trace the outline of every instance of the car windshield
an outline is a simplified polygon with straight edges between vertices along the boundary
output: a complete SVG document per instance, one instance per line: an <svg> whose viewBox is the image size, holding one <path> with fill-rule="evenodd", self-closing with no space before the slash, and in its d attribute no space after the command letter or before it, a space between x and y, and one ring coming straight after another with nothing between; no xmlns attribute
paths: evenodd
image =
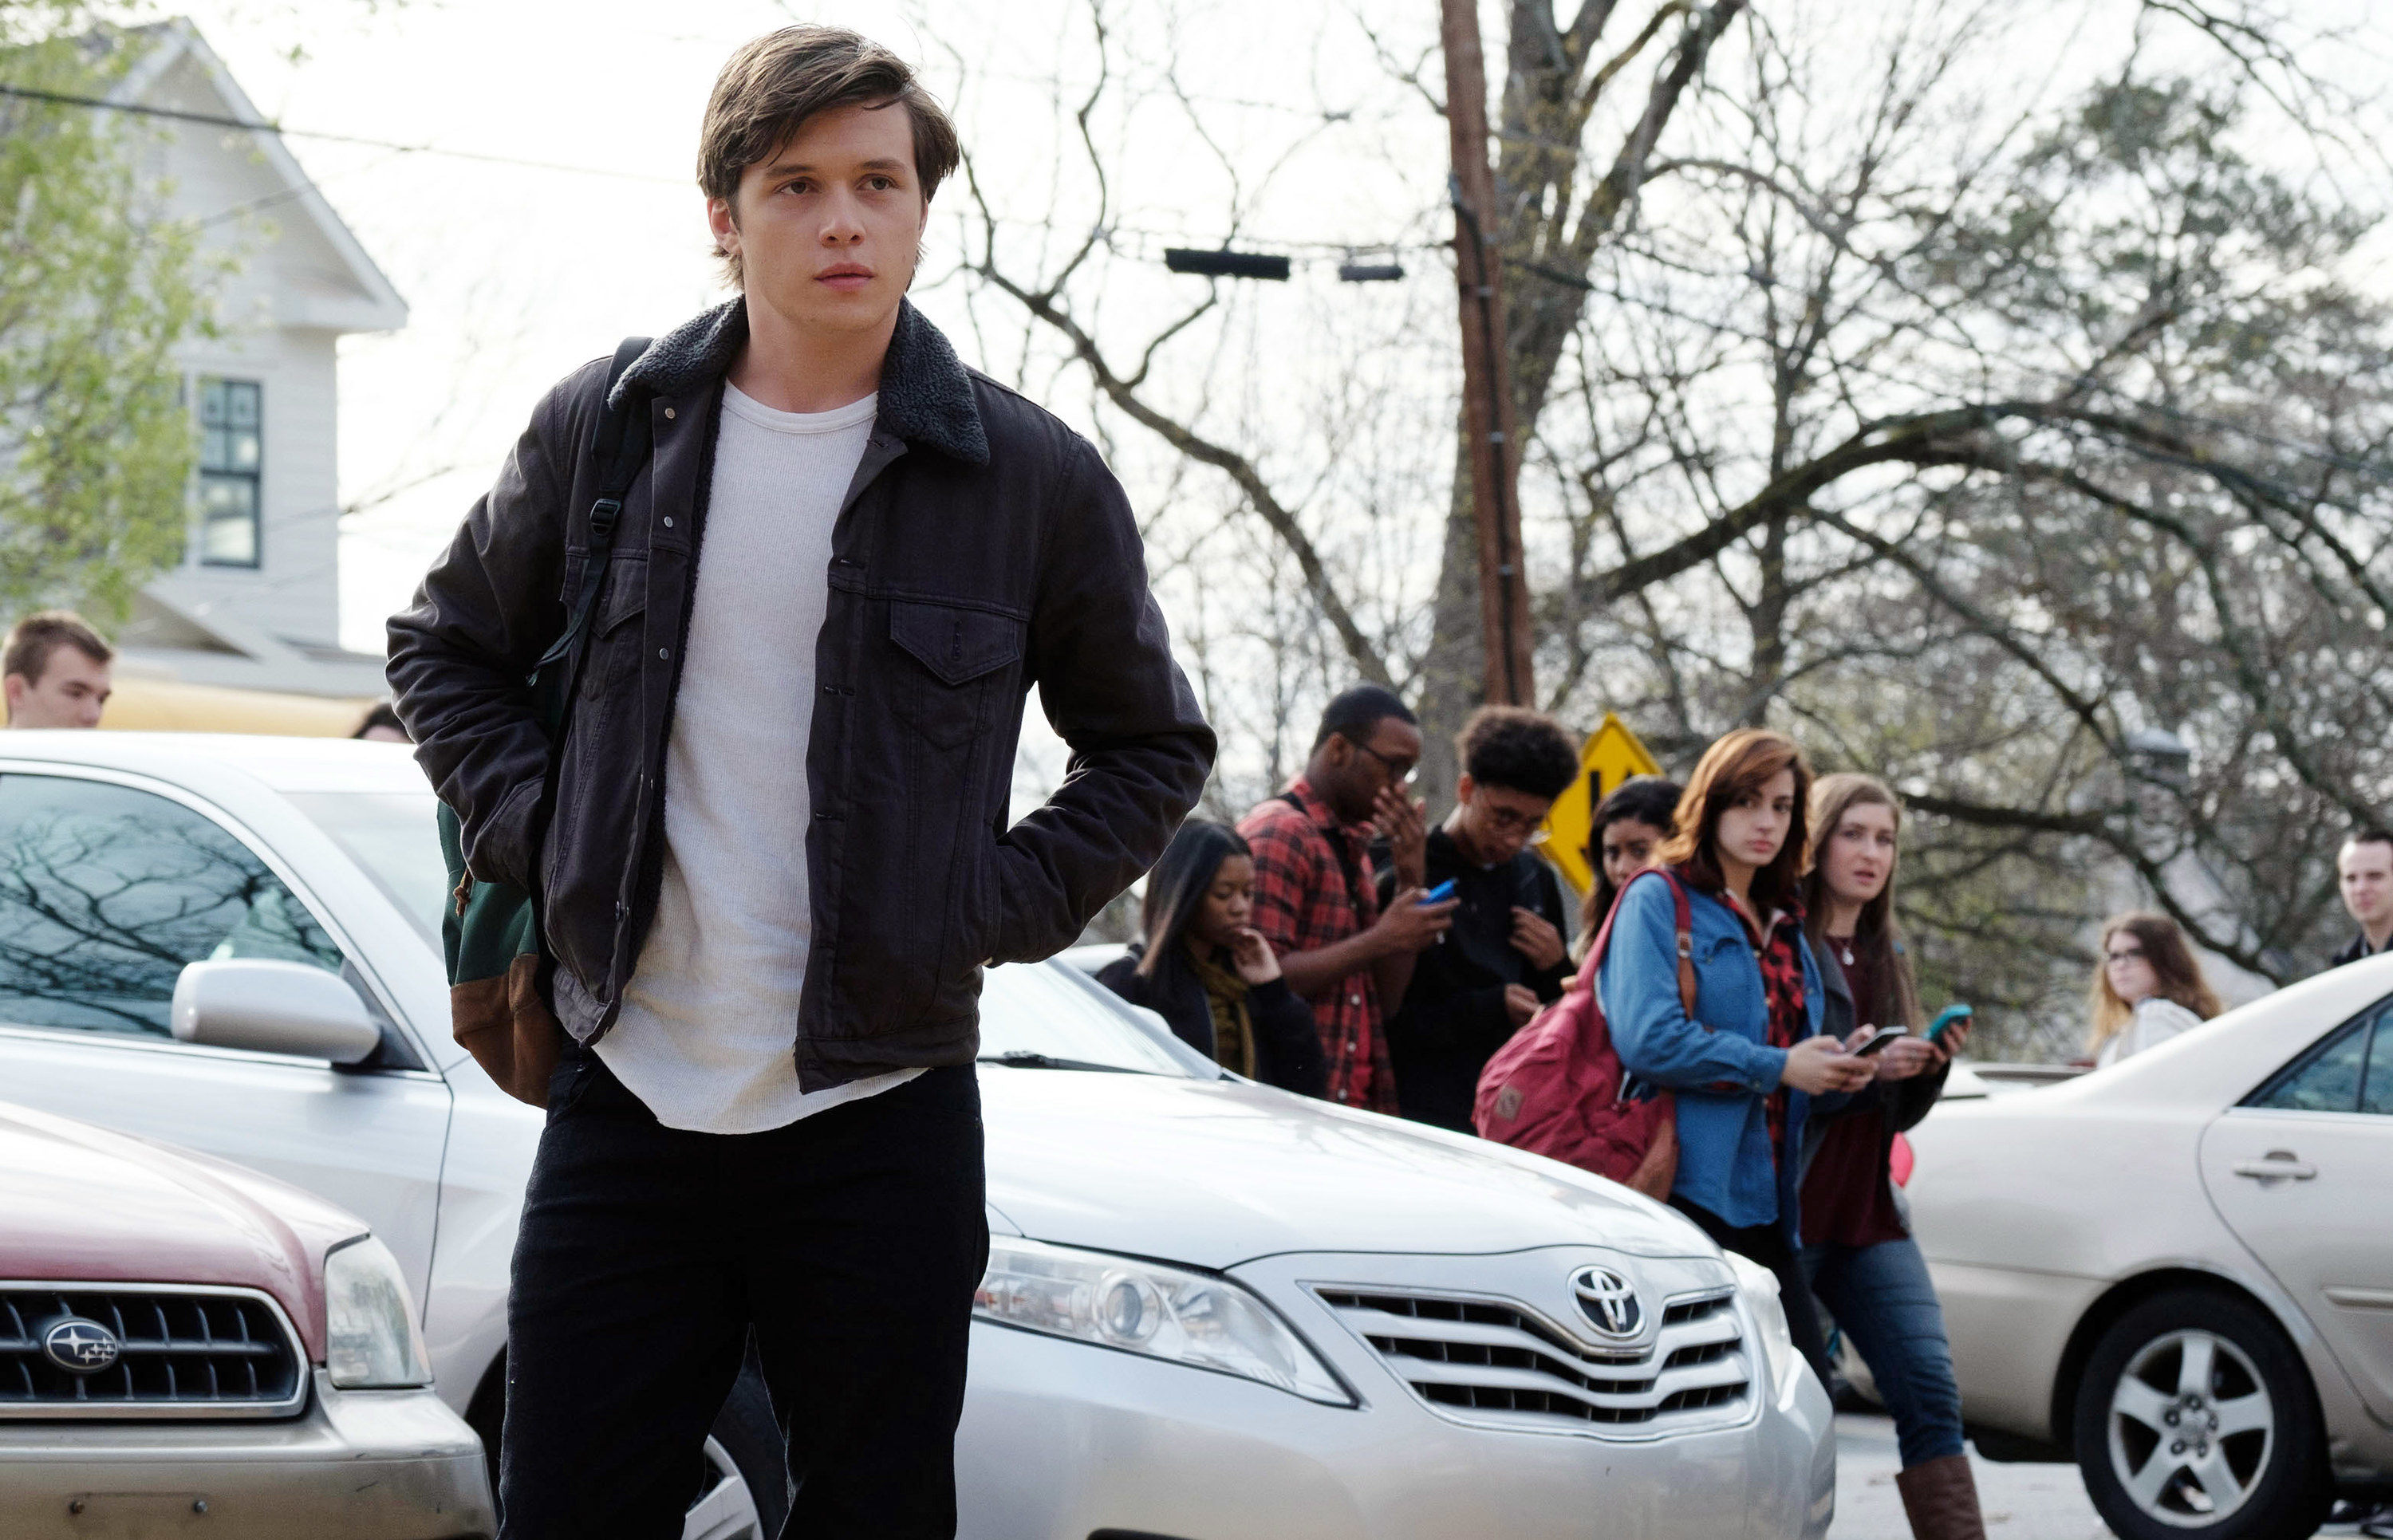
<svg viewBox="0 0 2393 1540"><path fill-rule="evenodd" d="M438 799L428 790L418 792L326 792L288 794L288 800L338 844L394 903L428 942L438 948L450 888L437 832Z"/></svg>
<svg viewBox="0 0 2393 1540"><path fill-rule="evenodd" d="M1064 964L1051 963L997 967L987 973L981 1003L981 1059L1036 1068L1115 1070L1187 1077L1210 1077L1220 1073L1210 1063L1180 1042L1157 1018L1137 1013L1101 985Z"/></svg>
<svg viewBox="0 0 2393 1540"><path fill-rule="evenodd" d="M1154 1018L1137 1013L1088 976L1061 964L998 967L987 973L982 998L982 1059L1027 1068L1093 1069L1207 1078L1219 1072ZM450 889L437 834L437 798L428 791L288 793L289 801L338 844L400 909L428 943L438 948Z"/></svg>

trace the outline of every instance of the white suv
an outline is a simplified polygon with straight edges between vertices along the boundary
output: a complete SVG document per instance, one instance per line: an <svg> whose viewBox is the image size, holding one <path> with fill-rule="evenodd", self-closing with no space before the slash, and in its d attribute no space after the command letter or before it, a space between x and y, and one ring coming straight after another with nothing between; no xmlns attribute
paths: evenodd
<svg viewBox="0 0 2393 1540"><path fill-rule="evenodd" d="M1083 1540L1098 1530L1161 1537L1581 1535L1596 1513L1620 1536L1820 1535L1833 1510L1834 1445L1827 1399L1790 1348L1769 1275L1720 1252L1675 1214L1585 1173L1463 1137L1301 1099L1229 1077L1063 963L993 970L983 1002L991 1265L980 1299L959 1462L964 1535ZM438 927L445 894L429 792L404 748L346 741L14 732L0 741L0 1083L12 1100L210 1152L318 1192L362 1216L398 1257L419 1300L438 1391L490 1441L498 1429L508 1261L542 1116L502 1094L450 1040ZM689 1534L772 1534L786 1505L770 1412L752 1378L726 1409L693 1483ZM347 979L359 998L307 1010L240 1004L294 963Z"/></svg>

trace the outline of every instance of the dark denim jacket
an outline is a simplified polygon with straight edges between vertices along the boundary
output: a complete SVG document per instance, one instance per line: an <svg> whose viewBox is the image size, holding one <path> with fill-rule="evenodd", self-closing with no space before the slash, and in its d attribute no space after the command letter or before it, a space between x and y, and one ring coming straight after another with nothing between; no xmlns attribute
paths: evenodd
<svg viewBox="0 0 2393 1540"><path fill-rule="evenodd" d="M1157 856L1203 786L1215 742L1170 650L1128 501L1092 447L1045 411L963 367L936 328L906 305L883 369L876 424L836 522L806 763L815 818L804 842L815 937L792 1038L801 1083L809 1090L901 1067L967 1063L975 1055L981 964L1051 956ZM745 302L735 299L658 341L627 372L623 388L647 390L656 450L622 510L567 734L555 763L520 682L565 621L564 601L586 557L585 516L597 487L589 442L608 365L601 359L567 378L543 399L499 476L389 631L394 702L439 794L460 814L472 873L537 892L559 1021L582 1043L608 1030L654 913L661 869L665 754L705 516L724 377L747 339ZM1009 828L1008 806L1022 708L1034 683L1051 723L1072 749L1071 776L1046 805Z"/></svg>

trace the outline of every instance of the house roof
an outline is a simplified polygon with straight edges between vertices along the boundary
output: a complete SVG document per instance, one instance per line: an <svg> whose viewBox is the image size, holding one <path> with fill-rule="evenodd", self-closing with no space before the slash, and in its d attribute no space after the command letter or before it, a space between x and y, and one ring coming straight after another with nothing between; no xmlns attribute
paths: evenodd
<svg viewBox="0 0 2393 1540"><path fill-rule="evenodd" d="M150 47L110 93L111 99L153 105L176 66L188 60L218 101L225 116L261 126L243 134L268 173L281 183L289 197L285 206L296 211L330 247L353 292L295 293L279 297L277 320L283 324L347 333L398 330L408 322L409 307L291 153L279 132L272 128L188 18L180 18L131 30L129 36L148 42Z"/></svg>

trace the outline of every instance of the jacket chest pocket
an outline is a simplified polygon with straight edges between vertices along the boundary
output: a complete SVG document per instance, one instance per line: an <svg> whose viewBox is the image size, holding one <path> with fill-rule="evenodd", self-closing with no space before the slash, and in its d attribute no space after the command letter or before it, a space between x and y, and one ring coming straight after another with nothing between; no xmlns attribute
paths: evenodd
<svg viewBox="0 0 2393 1540"><path fill-rule="evenodd" d="M647 607L647 561L634 557L619 557L610 563L591 622L579 678L580 692L585 699L596 699L636 672L644 628L639 623Z"/></svg>
<svg viewBox="0 0 2393 1540"><path fill-rule="evenodd" d="M892 600L890 607L890 639L907 658L898 660L899 685L895 701L899 716L934 745L955 748L987 729L994 697L1002 683L1013 676L1023 656L1027 630L1023 621L985 609L914 600Z"/></svg>

